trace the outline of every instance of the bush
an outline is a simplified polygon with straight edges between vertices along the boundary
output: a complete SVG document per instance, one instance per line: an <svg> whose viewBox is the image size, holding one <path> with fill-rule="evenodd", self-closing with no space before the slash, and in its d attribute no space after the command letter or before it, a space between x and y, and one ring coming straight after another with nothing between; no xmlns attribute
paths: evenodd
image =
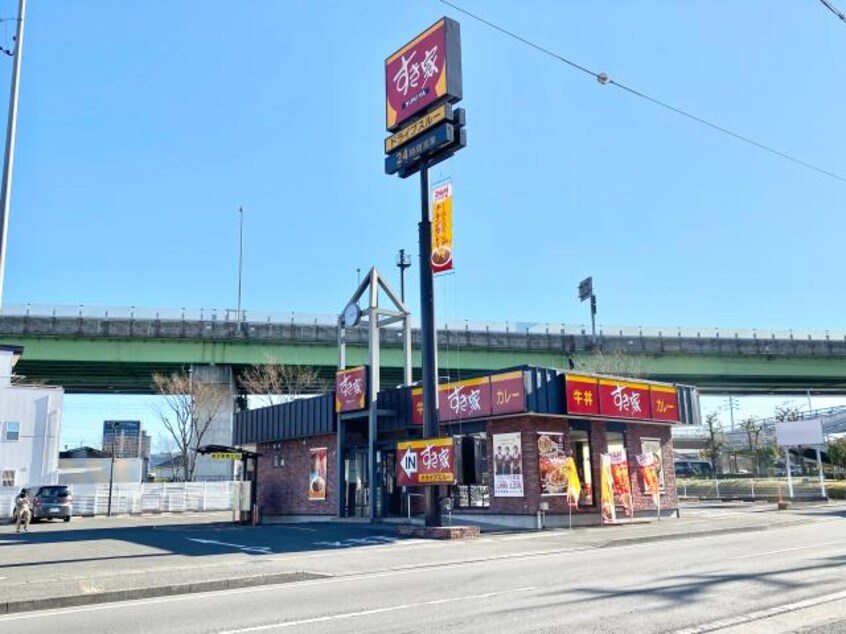
<svg viewBox="0 0 846 634"><path fill-rule="evenodd" d="M830 499L846 499L846 482L842 481L838 481L836 482L827 482L827 492Z"/></svg>

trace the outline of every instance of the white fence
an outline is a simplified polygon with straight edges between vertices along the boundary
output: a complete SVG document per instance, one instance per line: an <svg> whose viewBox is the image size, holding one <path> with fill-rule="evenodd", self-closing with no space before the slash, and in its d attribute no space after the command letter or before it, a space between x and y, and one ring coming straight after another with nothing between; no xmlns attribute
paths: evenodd
<svg viewBox="0 0 846 634"><path fill-rule="evenodd" d="M250 482L223 481L215 482L114 484L112 494L112 514L135 514L146 513L224 511L249 508ZM107 514L109 495L109 484L70 484L73 498L73 515L90 516ZM14 505L14 499L21 489L3 486L0 490L0 518L11 518Z"/></svg>

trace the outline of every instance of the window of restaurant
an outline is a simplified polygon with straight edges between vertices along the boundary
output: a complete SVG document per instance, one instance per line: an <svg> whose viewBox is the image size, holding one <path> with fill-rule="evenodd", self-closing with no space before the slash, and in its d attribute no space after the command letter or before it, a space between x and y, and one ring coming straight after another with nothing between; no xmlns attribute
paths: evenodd
<svg viewBox="0 0 846 634"><path fill-rule="evenodd" d="M458 456L457 467L457 485L450 487L450 496L452 500L453 508L488 508L490 504L490 485L488 471L487 433L473 434L455 437Z"/></svg>
<svg viewBox="0 0 846 634"><path fill-rule="evenodd" d="M592 479L591 446L590 427L581 423L571 423L570 437L570 448L572 452L581 485L581 494L579 502L579 506L591 506L595 505L594 496L594 489Z"/></svg>

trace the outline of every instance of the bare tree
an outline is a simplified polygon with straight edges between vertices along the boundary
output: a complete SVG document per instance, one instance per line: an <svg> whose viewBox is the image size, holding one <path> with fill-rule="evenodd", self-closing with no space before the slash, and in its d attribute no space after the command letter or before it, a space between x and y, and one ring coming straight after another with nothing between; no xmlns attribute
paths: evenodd
<svg viewBox="0 0 846 634"><path fill-rule="evenodd" d="M164 426L175 442L177 455L182 464L183 474L186 481L193 481L196 459L196 448L200 446L214 419L222 412L231 406L229 393L219 386L199 381L193 381L190 374L176 373L169 375L153 374L153 384L156 392L164 397L164 405L157 410L158 415Z"/></svg>
<svg viewBox="0 0 846 634"><path fill-rule="evenodd" d="M714 472L717 473L718 469L718 464L720 456L726 443L721 422L718 417L718 413L713 412L706 415L705 425L708 431L708 439L706 439L705 445L701 451L702 456L710 461Z"/></svg>
<svg viewBox="0 0 846 634"><path fill-rule="evenodd" d="M600 374L613 375L634 378L643 378L645 374L642 361L639 357L626 354L619 350L608 352L597 350L579 364L584 371Z"/></svg>
<svg viewBox="0 0 846 634"><path fill-rule="evenodd" d="M288 402L301 395L320 393L329 389L328 382L321 378L317 370L310 366L288 365L277 362L273 356L269 355L265 363L252 366L243 371L238 380L241 387L248 393L259 397L265 405L273 405Z"/></svg>
<svg viewBox="0 0 846 634"><path fill-rule="evenodd" d="M775 407L775 419L780 422L800 420L801 417L800 408L790 401L786 401Z"/></svg>

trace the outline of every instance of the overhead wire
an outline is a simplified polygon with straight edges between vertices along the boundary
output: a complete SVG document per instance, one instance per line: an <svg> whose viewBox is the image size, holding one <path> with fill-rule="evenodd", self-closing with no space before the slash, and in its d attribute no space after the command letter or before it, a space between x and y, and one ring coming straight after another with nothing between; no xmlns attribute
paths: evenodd
<svg viewBox="0 0 846 634"><path fill-rule="evenodd" d="M469 17L556 60L593 77L602 85L612 85L619 89L728 136L800 166L844 183L846 183L845 177L731 130L633 88L613 79L603 72L596 72L528 39L490 21L455 4L449 0L438 1Z"/></svg>

